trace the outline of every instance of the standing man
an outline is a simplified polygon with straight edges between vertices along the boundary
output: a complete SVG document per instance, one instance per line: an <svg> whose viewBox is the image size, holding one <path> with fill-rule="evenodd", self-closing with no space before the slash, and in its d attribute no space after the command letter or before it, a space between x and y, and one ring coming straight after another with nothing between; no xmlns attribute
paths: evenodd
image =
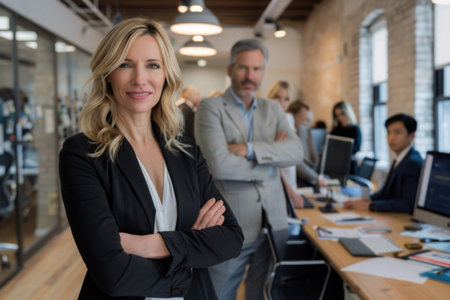
<svg viewBox="0 0 450 300"><path fill-rule="evenodd" d="M414 139L417 126L416 120L411 116L404 114L397 114L387 119L385 123L387 130L387 140L390 148L394 155L388 175L384 185L379 191L371 195L369 199L361 199L344 202L345 207L360 210L366 210L392 212L406 212L412 214L414 207L417 187L420 175L421 167L423 160L419 153L416 151L412 145Z"/></svg>
<svg viewBox="0 0 450 300"><path fill-rule="evenodd" d="M260 233L264 221L271 225L277 248L281 252L287 238L287 217L286 202L278 168L301 163L303 154L300 141L289 125L281 107L277 102L256 97L256 92L262 80L268 57L267 48L256 40L249 39L237 42L231 49L230 62L227 70L232 85L220 96L203 100L198 107L195 118L195 135L219 190L230 205L244 231L245 241L239 257L210 268L210 273L219 299L234 300L240 283L248 266L245 284L246 299L264 299L263 290L271 259L270 252L266 238Z"/></svg>

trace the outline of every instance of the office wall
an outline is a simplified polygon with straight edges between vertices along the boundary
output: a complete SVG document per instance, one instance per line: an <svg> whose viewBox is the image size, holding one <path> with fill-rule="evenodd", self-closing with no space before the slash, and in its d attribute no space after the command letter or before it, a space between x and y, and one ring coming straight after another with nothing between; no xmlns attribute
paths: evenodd
<svg viewBox="0 0 450 300"><path fill-rule="evenodd" d="M258 92L258 96L266 97L271 84L275 81L280 80L287 80L293 85L296 93L296 98L300 93L300 76L302 72L301 59L301 35L298 27L287 26L287 37L279 39L274 37L272 28L266 28L262 41L269 51L269 59L262 83ZM210 66L203 68L197 67L195 58L190 58L186 64L184 59L180 60L180 66L183 76L184 86L193 85L200 89L202 96L207 96L211 90L215 89L222 90L226 89L230 83L227 73L227 67L229 59L229 52L233 44L239 40L244 39L253 38L254 33L253 28L235 27L237 28L225 28L224 34L208 37L208 39L216 48L221 49L218 56L220 56L219 61ZM211 61L207 57L206 61Z"/></svg>
<svg viewBox="0 0 450 300"><path fill-rule="evenodd" d="M219 90L224 91L227 86L226 81L226 69L219 67L207 67L201 68L195 65L191 66L183 65L182 72L184 87L190 86L194 86L198 88L202 97L207 97L212 90Z"/></svg>

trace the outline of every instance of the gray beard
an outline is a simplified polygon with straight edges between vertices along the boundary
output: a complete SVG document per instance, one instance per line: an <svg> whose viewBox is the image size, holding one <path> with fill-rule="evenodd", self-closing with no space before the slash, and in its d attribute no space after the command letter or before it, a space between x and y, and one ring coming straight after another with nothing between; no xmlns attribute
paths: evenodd
<svg viewBox="0 0 450 300"><path fill-rule="evenodd" d="M253 98L256 94L256 90L253 92L249 94L247 93L243 93L243 92L239 90L237 93L238 95L239 96L243 98L251 98L249 97Z"/></svg>

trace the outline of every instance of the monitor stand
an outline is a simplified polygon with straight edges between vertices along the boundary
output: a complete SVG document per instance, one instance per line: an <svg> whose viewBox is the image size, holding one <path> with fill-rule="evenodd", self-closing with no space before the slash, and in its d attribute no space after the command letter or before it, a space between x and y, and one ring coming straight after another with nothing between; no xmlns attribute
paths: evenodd
<svg viewBox="0 0 450 300"><path fill-rule="evenodd" d="M334 208L332 204L333 200L331 197L327 197L326 200L326 205L322 207L319 208L319 210L323 213L337 213L338 211Z"/></svg>

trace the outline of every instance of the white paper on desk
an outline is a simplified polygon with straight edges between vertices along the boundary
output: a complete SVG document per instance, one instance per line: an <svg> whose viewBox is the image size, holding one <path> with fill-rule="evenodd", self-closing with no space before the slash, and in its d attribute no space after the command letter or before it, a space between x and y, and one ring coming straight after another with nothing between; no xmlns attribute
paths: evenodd
<svg viewBox="0 0 450 300"><path fill-rule="evenodd" d="M352 212L347 212L349 213L338 213L326 214L322 214L322 217L335 223L336 224L341 224L339 225L348 224L360 224L371 223L375 223L375 219L368 218L364 220L346 221L341 221L345 219L360 218L364 218L360 215Z"/></svg>
<svg viewBox="0 0 450 300"><path fill-rule="evenodd" d="M406 231L401 233L402 236L406 236L415 237L420 239L422 238L429 239L433 239L441 241L444 240L450 240L450 231L440 227L431 225L429 224L422 224L423 229L418 231Z"/></svg>
<svg viewBox="0 0 450 300"><path fill-rule="evenodd" d="M346 195L339 192L335 192L337 193L333 193L333 197L332 197L335 202L342 203L348 201L350 198Z"/></svg>
<svg viewBox="0 0 450 300"><path fill-rule="evenodd" d="M426 282L427 278L420 276L420 273L433 269L436 266L427 266L426 264L418 263L396 258L386 257L378 257L376 258L368 259L341 269L342 271L353 272L377 276L401 280L408 281L415 283L422 284Z"/></svg>

